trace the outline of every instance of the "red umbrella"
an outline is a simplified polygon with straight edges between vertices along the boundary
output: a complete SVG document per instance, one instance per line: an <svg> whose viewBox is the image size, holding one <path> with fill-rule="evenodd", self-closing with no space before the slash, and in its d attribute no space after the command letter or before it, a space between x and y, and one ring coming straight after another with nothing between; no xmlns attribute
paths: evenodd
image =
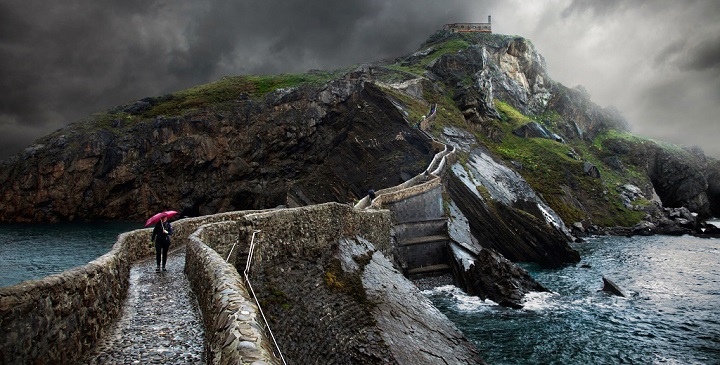
<svg viewBox="0 0 720 365"><path fill-rule="evenodd" d="M146 222L145 227L147 227L155 223L164 217L171 217L177 214L178 212L170 210L171 211L166 211L158 213L149 218Z"/></svg>

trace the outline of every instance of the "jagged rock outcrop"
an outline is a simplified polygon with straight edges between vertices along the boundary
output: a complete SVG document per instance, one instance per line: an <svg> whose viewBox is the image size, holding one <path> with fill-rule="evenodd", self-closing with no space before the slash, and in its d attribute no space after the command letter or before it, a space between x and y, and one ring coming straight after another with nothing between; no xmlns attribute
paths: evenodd
<svg viewBox="0 0 720 365"><path fill-rule="evenodd" d="M720 161L716 160L712 161L708 161L706 169L707 178L708 184L708 188L707 192L709 203L710 201L709 207L712 215L716 217L720 217Z"/></svg>
<svg viewBox="0 0 720 365"><path fill-rule="evenodd" d="M567 245L567 241L565 237L542 221L523 210L510 207L503 204L489 204L473 192L452 174L448 180L448 190L452 198L470 221L471 231L483 247L488 247L496 250L509 260L524 262L535 262L552 267L568 263L578 262L580 258L579 254Z"/></svg>
<svg viewBox="0 0 720 365"><path fill-rule="evenodd" d="M470 295L475 295L484 300L489 299L503 306L518 309L523 307L522 302L524 295L532 291L541 292L548 290L536 281L523 269L513 263L492 249L472 247L468 244L453 243L450 247L452 255L456 262L453 266L454 276L457 285Z"/></svg>
<svg viewBox="0 0 720 365"><path fill-rule="evenodd" d="M551 132L541 125L536 122L531 122L513 130L513 134L520 137L527 138L538 138L551 139L557 142L563 143L564 142L563 138L556 134Z"/></svg>
<svg viewBox="0 0 720 365"><path fill-rule="evenodd" d="M555 266L579 261L579 254L568 245L569 233L560 218L536 196L531 188L517 173L497 163L488 155L481 151L473 151L469 159L465 164L455 163L445 179L449 196L467 218L473 236L481 246L494 249L511 261L534 262L549 266ZM458 143L456 148L461 148L462 143Z"/></svg>
<svg viewBox="0 0 720 365"><path fill-rule="evenodd" d="M699 215L699 219L706 219L712 215L711 206L718 203L718 195L712 195L714 190L718 188L718 183L714 181L710 183L709 176L717 176L717 162L707 159L701 151L699 155L677 148L670 148L654 143L641 143L617 138L604 141L604 146L613 156L624 159L630 164L637 167L646 174L648 179L652 184L653 189L665 207L674 208L685 207Z"/></svg>
<svg viewBox="0 0 720 365"><path fill-rule="evenodd" d="M530 41L521 37L506 37L500 42L498 37L481 36L484 45L488 51L489 58L493 60L491 68L493 90L496 97L513 105L517 109L525 114L542 114L545 110L553 92L553 81L548 77L544 58L538 53Z"/></svg>
<svg viewBox="0 0 720 365"><path fill-rule="evenodd" d="M590 96L582 87L571 89L559 84L555 84L554 92L547 105L547 110L553 110L563 118L564 122L559 124L559 133L567 139L577 138L592 141L598 133L609 129L624 130L628 130L628 123L619 113L615 108L602 108L591 101Z"/></svg>
<svg viewBox="0 0 720 365"><path fill-rule="evenodd" d="M626 297L626 296L618 286L613 282L605 277L602 277L603 285L602 291L604 291L620 297Z"/></svg>

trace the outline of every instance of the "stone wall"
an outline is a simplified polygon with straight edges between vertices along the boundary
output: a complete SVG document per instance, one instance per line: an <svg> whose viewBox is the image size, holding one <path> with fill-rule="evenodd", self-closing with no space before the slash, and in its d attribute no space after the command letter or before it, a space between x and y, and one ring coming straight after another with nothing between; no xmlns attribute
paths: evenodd
<svg viewBox="0 0 720 365"><path fill-rule="evenodd" d="M442 188L440 179L438 178L431 182L396 193L383 196L382 202L384 207L392 211L396 222L403 223L401 222L423 221L429 219L438 219L444 217L441 192Z"/></svg>
<svg viewBox="0 0 720 365"><path fill-rule="evenodd" d="M225 261L216 250L228 253L233 245L237 243L239 226L235 220L204 225L190 236L187 248L185 272L199 303L206 332L206 352L208 364L251 364L255 363L280 364L280 360L273 355L271 341L266 337L263 323L258 309L245 286L242 276L233 265ZM246 247L248 242L241 242Z"/></svg>
<svg viewBox="0 0 720 365"><path fill-rule="evenodd" d="M0 331L3 337L0 343L0 364L72 364L94 345L107 325L115 321L120 313L129 285L129 275L131 264L139 259L154 255L154 248L150 243L151 229L141 229L122 234L108 253L85 265L37 280L29 280L10 287L0 287ZM171 248L186 244L191 234L203 224L237 218L249 212L233 212L182 220L173 222L174 231Z"/></svg>
<svg viewBox="0 0 720 365"><path fill-rule="evenodd" d="M122 234L109 252L86 265L38 280L29 280L13 286L0 288L0 332L3 338L0 342L0 364L72 364L86 351L90 349L102 334L105 327L116 319L120 312L129 286L129 273L132 262L153 252L150 247L149 230L138 230Z"/></svg>
<svg viewBox="0 0 720 365"><path fill-rule="evenodd" d="M255 254L259 262L267 258L309 255L314 251L327 249L327 243L336 241L343 237L360 235L369 241L374 243L379 251L388 256L392 256L392 246L390 240L390 211L355 211L352 206L336 203L327 203L318 205L245 215L243 219L248 227L262 232L257 239L257 246Z"/></svg>

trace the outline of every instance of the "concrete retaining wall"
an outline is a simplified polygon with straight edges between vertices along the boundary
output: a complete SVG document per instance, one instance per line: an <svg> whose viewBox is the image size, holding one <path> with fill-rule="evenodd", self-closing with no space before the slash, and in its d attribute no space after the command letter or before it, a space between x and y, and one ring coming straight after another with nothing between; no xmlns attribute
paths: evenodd
<svg viewBox="0 0 720 365"><path fill-rule="evenodd" d="M447 219L443 216L442 218L411 222L412 223L399 223L394 225L393 230L396 238L415 237L435 235L439 234L443 232L447 232Z"/></svg>
<svg viewBox="0 0 720 365"><path fill-rule="evenodd" d="M413 269L440 264L444 264L449 262L448 252L447 248L448 242L447 240L440 240L416 245L404 246L398 246L397 251L398 255L407 267L403 267L403 269Z"/></svg>
<svg viewBox="0 0 720 365"><path fill-rule="evenodd" d="M428 183L392 194L382 196L382 203L384 207L392 211L396 222L400 223L443 218L444 216L441 191L442 191L441 180L438 178Z"/></svg>

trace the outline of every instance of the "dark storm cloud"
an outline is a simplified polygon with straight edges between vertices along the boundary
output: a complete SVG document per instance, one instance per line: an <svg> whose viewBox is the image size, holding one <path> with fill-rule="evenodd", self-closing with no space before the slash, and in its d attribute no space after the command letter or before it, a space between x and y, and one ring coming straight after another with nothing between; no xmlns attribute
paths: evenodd
<svg viewBox="0 0 720 365"><path fill-rule="evenodd" d="M429 35L447 22L461 18L473 4L468 0L437 1L429 0L382 1L378 0L316 1L219 0L203 2L186 0L125 1L121 2L76 0L59 2L0 0L0 87L4 91L0 100L0 160L28 145L34 139L95 112L142 97L161 94L212 81L225 75L303 72L313 68L337 68L399 55L415 48Z"/></svg>
<svg viewBox="0 0 720 365"><path fill-rule="evenodd" d="M445 22L484 21L489 13L493 15L493 28L497 33L516 34L530 39L545 58L552 78L568 86L583 85L601 106L616 105L639 134L676 143L701 145L709 155L720 157L720 144L715 142L720 131L720 2L712 0L549 0L545 1L501 0L354 0L346 1L208 0L134 0L121 2L76 0L58 2L34 0L0 0L0 160L30 144L32 140L91 114L135 99L167 93L230 75L304 72L310 69L330 69L395 57L413 50Z"/></svg>
<svg viewBox="0 0 720 365"><path fill-rule="evenodd" d="M541 53L545 55L553 79L571 85L583 84L599 105L615 105L627 118L634 132L652 138L688 146L699 145L709 155L720 158L720 145L715 142L720 134L720 30L720 2L711 0L674 1L670 0L558 0L555 4L560 10L542 7L546 19L528 32Z"/></svg>
<svg viewBox="0 0 720 365"><path fill-rule="evenodd" d="M161 5L149 5L140 1L128 1L116 6L111 2L68 1L58 2L25 1L21 3L8 1L0 4L3 19L0 40L0 87L4 91L0 102L0 130L4 139L3 152L21 148L33 139L92 113L143 95L160 91L162 87L157 82L173 85L177 81L165 79L157 80L157 76L163 77L165 73L158 72L158 60L173 43L164 37L158 37L154 34L163 30L161 24L153 24L151 19L164 9Z"/></svg>

